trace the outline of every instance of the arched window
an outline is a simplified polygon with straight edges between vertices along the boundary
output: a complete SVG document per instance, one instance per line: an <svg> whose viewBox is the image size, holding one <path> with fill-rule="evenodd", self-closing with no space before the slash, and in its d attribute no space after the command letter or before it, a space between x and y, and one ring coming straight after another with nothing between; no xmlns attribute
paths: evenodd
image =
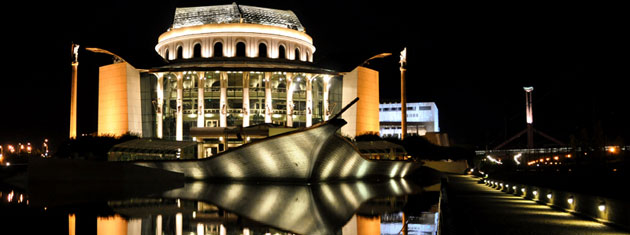
<svg viewBox="0 0 630 235"><path fill-rule="evenodd" d="M166 49L164 55L164 57L168 60L170 60L169 55L169 51L170 50Z"/></svg>
<svg viewBox="0 0 630 235"><path fill-rule="evenodd" d="M284 46L280 45L279 48L279 54L278 58L282 59L286 59L286 52Z"/></svg>
<svg viewBox="0 0 630 235"><path fill-rule="evenodd" d="M299 49L297 47L295 50L295 60L301 60L300 53Z"/></svg>
<svg viewBox="0 0 630 235"><path fill-rule="evenodd" d="M236 57L246 57L246 46L244 42L238 42L236 45Z"/></svg>
<svg viewBox="0 0 630 235"><path fill-rule="evenodd" d="M259 57L262 58L266 58L268 57L267 52L267 48L266 44L262 43L260 43L258 49L259 53Z"/></svg>
<svg viewBox="0 0 630 235"><path fill-rule="evenodd" d="M195 44L193 48L193 56L191 57L196 58L200 58L202 53L201 54L202 49L201 48L201 44L199 43L197 44Z"/></svg>
<svg viewBox="0 0 630 235"><path fill-rule="evenodd" d="M182 59L183 57L183 47L179 46L177 49L177 57L174 59Z"/></svg>
<svg viewBox="0 0 630 235"><path fill-rule="evenodd" d="M218 43L215 43L213 48L214 52L214 57L223 57L223 47L221 42L216 42Z"/></svg>

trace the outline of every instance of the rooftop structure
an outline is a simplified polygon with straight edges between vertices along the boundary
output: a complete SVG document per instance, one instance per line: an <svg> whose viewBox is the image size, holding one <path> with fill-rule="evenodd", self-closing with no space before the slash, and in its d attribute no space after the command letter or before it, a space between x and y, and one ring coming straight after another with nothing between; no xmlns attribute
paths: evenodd
<svg viewBox="0 0 630 235"><path fill-rule="evenodd" d="M208 24L218 24L241 23L245 23L284 27L304 32L304 28L295 14L289 10L281 10L251 6L239 5L235 3L227 5L207 6L179 8L176 9L172 28L180 28Z"/></svg>

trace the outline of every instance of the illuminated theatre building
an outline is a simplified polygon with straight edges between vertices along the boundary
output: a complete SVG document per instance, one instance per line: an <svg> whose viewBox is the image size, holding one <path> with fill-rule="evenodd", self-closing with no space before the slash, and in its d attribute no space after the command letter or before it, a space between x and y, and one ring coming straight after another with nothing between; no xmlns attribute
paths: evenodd
<svg viewBox="0 0 630 235"><path fill-rule="evenodd" d="M189 141L193 140L198 142L198 157L207 157L258 138L263 138L297 128L305 128L327 120L337 113L343 106L356 97L360 97L359 102L341 116L348 123L341 132L352 137L362 133L379 131L378 72L360 66L351 72L343 73L316 67L312 63L315 50L313 41L292 11L238 5L234 3L229 5L177 8L172 27L160 36L155 48L158 54L169 62L165 65L148 69L137 69L124 61L101 67L99 78L99 114L98 135L116 135L129 133L166 140Z"/></svg>

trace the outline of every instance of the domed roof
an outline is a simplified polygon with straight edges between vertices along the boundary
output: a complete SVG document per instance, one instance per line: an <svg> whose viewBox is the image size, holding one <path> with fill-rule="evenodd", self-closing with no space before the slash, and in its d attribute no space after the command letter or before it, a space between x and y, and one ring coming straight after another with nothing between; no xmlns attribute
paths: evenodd
<svg viewBox="0 0 630 235"><path fill-rule="evenodd" d="M265 25L284 27L304 32L304 28L295 14L289 10L281 10L257 7L241 5L235 3L227 5L206 6L194 7L176 8L174 20L172 28L176 29L185 27L209 24L242 23L258 24Z"/></svg>

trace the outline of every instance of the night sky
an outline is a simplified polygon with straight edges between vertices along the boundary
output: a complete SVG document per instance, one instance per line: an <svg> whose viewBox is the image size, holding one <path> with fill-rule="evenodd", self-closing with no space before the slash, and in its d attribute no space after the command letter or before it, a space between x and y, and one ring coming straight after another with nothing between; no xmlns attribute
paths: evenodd
<svg viewBox="0 0 630 235"><path fill-rule="evenodd" d="M383 1L375 3L368 1L238 1L239 4L293 10L313 39L316 49L314 59L317 66L348 72L371 56L385 52L394 53L392 57L372 61L368 66L380 72L380 101L400 101L400 84L398 54L404 47L408 47L408 101L436 101L439 110L441 130L449 135L456 144L480 148L493 147L525 128L525 96L522 86L534 86L534 127L565 142L569 142L569 136L601 130L609 145L630 140L629 115L623 112L628 109L628 53L627 20L621 6L548 3L517 2L483 3L460 3L437 1ZM161 62L154 49L158 36L170 27L176 6L188 6L229 4L233 1L144 1L113 0L96 5L90 1L73 1L37 3L26 2L5 6L5 13L17 12L16 16L4 15L4 56L8 59L0 87L0 143L35 142L48 138L55 144L68 137L71 71L70 47L72 40L82 46L79 57L78 134L92 133L97 131L98 67L111 63L111 57L84 51L85 47L98 47L109 50L121 56L137 68L149 68ZM537 139L542 146L548 142Z"/></svg>

